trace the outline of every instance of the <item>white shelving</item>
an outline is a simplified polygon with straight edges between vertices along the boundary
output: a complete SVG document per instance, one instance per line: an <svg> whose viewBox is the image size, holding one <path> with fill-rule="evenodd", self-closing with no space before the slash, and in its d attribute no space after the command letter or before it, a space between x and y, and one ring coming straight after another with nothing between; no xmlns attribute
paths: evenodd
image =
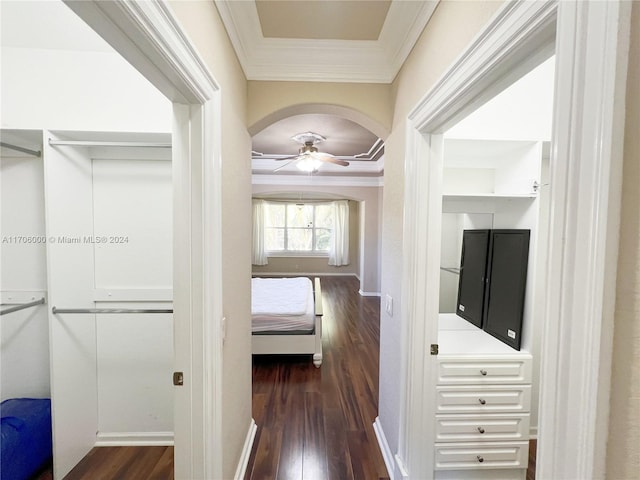
<svg viewBox="0 0 640 480"><path fill-rule="evenodd" d="M537 421L534 391L532 325L534 313L534 296L537 229L539 218L539 185L543 183L541 175L544 146L542 142L445 139L445 158L443 178L443 210L442 267L459 267L463 229L530 229L531 239L524 318L522 351L517 351L453 313L456 305L458 276L444 269L441 273L441 288L438 345L438 378L435 392L436 410L434 441L435 479L524 479L526 474L530 428Z"/></svg>

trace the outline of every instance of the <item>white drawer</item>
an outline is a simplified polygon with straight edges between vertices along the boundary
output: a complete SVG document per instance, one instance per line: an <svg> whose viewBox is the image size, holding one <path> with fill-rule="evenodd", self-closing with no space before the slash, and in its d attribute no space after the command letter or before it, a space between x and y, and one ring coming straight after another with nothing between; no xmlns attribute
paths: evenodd
<svg viewBox="0 0 640 480"><path fill-rule="evenodd" d="M530 409L530 385L485 385L481 386L436 386L437 404L437 414L455 413L527 413Z"/></svg>
<svg viewBox="0 0 640 480"><path fill-rule="evenodd" d="M532 371L531 362L529 356L521 359L472 361L460 359L440 359L438 362L438 384L505 384L531 383Z"/></svg>
<svg viewBox="0 0 640 480"><path fill-rule="evenodd" d="M455 414L453 415L436 415L436 442L502 441L526 441L529 437L530 414Z"/></svg>
<svg viewBox="0 0 640 480"><path fill-rule="evenodd" d="M493 443L440 444L435 444L435 470L491 469L508 468L526 468L528 464L528 442L520 442L502 443L497 442Z"/></svg>

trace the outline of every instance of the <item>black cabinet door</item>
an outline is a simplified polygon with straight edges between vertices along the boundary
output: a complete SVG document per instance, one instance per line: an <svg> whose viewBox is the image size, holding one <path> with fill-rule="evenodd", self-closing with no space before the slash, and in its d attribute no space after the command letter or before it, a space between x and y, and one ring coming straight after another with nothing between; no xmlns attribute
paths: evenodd
<svg viewBox="0 0 640 480"><path fill-rule="evenodd" d="M520 350L522 323L524 306L530 234L529 230L492 230L489 248L487 274L489 281L487 285L484 303L484 330L513 348Z"/></svg>
<svg viewBox="0 0 640 480"><path fill-rule="evenodd" d="M482 329L485 293L485 287L487 268L487 258L490 234L490 230L464 230L463 235L463 241L460 268L456 314Z"/></svg>

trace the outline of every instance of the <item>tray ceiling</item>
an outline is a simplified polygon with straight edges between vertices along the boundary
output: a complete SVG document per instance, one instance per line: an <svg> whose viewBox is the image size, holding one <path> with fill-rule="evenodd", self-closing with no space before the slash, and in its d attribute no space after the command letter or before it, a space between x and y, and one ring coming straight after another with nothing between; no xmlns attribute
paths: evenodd
<svg viewBox="0 0 640 480"><path fill-rule="evenodd" d="M217 7L246 76L250 80L323 81L338 82L385 83L392 82L438 4L438 0L422 1L382 0L291 1L263 0L216 0Z"/></svg>

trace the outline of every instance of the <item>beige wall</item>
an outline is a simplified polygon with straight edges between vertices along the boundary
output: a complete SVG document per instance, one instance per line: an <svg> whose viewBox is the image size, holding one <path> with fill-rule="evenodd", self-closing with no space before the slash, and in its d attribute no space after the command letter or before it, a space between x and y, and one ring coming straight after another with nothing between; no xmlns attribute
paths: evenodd
<svg viewBox="0 0 640 480"><path fill-rule="evenodd" d="M193 43L221 88L222 96L222 186L223 215L222 219L223 239L223 312L226 317L226 338L224 346L223 403L223 478L233 478L250 424L251 414L251 365L250 320L250 255L251 207L250 155L251 143L246 126L247 97L246 81L213 1L171 1L172 8Z"/></svg>
<svg viewBox="0 0 640 480"><path fill-rule="evenodd" d="M332 266L328 264L328 257L305 257L301 256L281 257L269 257L267 265L262 266L252 265L253 275L284 274L296 274L301 273L303 274L354 275L358 276L360 268L359 262L360 256L360 250L359 246L360 234L359 230L360 220L359 203L355 201L349 201L349 265L341 266ZM271 196L270 199L277 199Z"/></svg>
<svg viewBox="0 0 640 480"><path fill-rule="evenodd" d="M312 197L314 193L323 196L329 195L339 198L344 198L359 202L359 215L360 223L358 227L360 244L358 250L357 264L359 268L357 272L360 279L360 292L367 295L380 293L380 267L381 245L380 241L381 221L381 203L383 195L383 187L331 186L308 186L274 185L253 185L253 192L255 196L273 195L278 193L289 194L293 192L304 194L306 199Z"/></svg>
<svg viewBox="0 0 640 480"><path fill-rule="evenodd" d="M402 318L401 301L403 228L405 129L405 123L409 113L490 19L503 3L494 1L443 1L439 5L392 86L395 105L392 131L386 142L385 159L385 185L383 206L381 291L383 298L387 293L395 299L393 317L381 311L381 335L379 417L392 452L396 452L398 448L398 437L400 401L400 379L398 373L402 367L401 330L398 319Z"/></svg>
<svg viewBox="0 0 640 480"><path fill-rule="evenodd" d="M249 109L248 114L248 124L252 133L257 133L275 121L295 114L306 113L335 113L340 115L343 111L332 112L326 107L333 106L352 110L353 116L347 118L360 124L385 140L390 130L392 107L389 85L320 82L316 83L302 82L283 82L249 81L248 86ZM323 105L326 109L321 111L316 108L305 110L304 105Z"/></svg>
<svg viewBox="0 0 640 480"><path fill-rule="evenodd" d="M615 317L609 435L607 453L607 479L637 479L640 471L640 216L638 207L640 203L640 192L638 188L640 181L640 128L640 3L634 1L632 15L632 31L628 70L623 177L622 204Z"/></svg>

